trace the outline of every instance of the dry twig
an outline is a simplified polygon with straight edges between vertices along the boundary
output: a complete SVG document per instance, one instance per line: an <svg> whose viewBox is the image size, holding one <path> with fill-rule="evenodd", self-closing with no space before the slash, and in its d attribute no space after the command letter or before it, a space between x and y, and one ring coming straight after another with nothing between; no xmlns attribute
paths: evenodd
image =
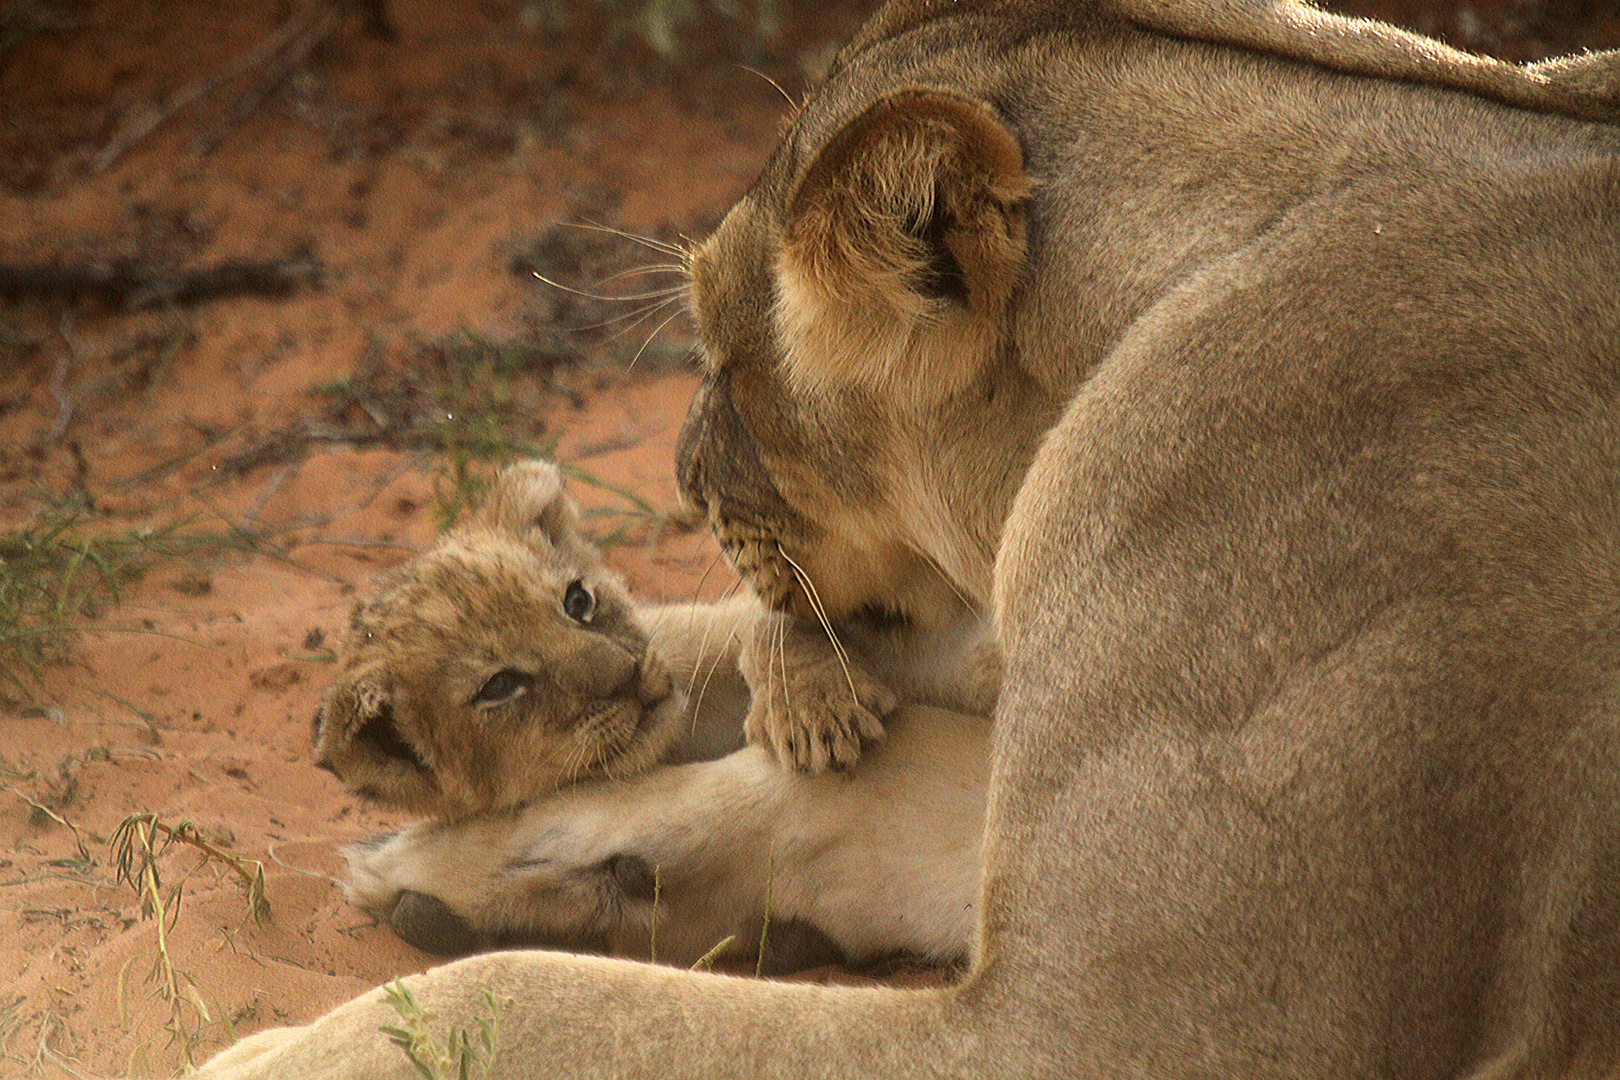
<svg viewBox="0 0 1620 1080"><path fill-rule="evenodd" d="M89 161L89 168L93 175L105 172L127 151L187 106L211 94L222 86L250 72L279 55L331 12L331 0L324 0L289 18L278 29L236 60L218 71L188 83L156 106L142 109L128 120L121 131Z"/></svg>
<svg viewBox="0 0 1620 1080"><path fill-rule="evenodd" d="M173 1042L179 1044L185 1066L194 1067L193 1050L200 1026L213 1020L193 976L175 965L169 949L169 934L177 920L187 873L165 892L157 858L174 843L182 843L203 852L203 859L191 872L217 860L243 881L248 904L248 917L257 924L269 917L270 909L266 898L263 863L227 852L203 839L193 824L183 821L171 826L159 820L155 814L144 813L127 816L109 839L118 881L128 883L140 897L142 917L153 919L156 927L156 957L148 979L156 983L159 996L167 1003L171 1012L165 1025ZM120 980L121 1013L127 1011L122 1003L125 990L122 973ZM186 1008L190 1008L197 1023L186 1023Z"/></svg>

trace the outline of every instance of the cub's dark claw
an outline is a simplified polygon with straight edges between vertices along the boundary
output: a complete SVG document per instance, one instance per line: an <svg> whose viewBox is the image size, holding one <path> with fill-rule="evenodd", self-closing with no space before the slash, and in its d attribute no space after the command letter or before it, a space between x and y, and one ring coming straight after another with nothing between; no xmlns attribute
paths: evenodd
<svg viewBox="0 0 1620 1080"><path fill-rule="evenodd" d="M436 897L416 891L406 890L401 893L387 921L390 928L406 942L424 951L443 956L466 956L490 947L483 937L464 919Z"/></svg>

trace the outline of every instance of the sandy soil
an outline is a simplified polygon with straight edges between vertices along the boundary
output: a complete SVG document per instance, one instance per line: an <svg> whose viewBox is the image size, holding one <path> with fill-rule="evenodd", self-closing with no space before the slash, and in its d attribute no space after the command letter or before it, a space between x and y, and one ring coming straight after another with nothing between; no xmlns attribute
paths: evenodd
<svg viewBox="0 0 1620 1080"><path fill-rule="evenodd" d="M0 1075L167 1074L194 1039L198 1056L258 1026L308 1019L380 981L433 964L347 904L335 884L338 845L399 822L358 803L309 762L309 718L329 671L331 639L372 574L426 544L458 491L458 474L534 445L665 513L673 509L672 444L695 382L681 365L691 334L678 318L624 371L666 312L576 331L644 305L593 303L536 282L528 267L585 292L638 293L673 283L668 273L600 280L630 266L671 261L666 254L553 222L603 222L672 241L708 230L767 153L785 104L769 83L728 63L696 76L662 62L633 31L611 50L580 47L613 27L558 34L533 26L535 5L422 3L391 3L387 41L372 34L362 14L334 8L335 25L254 102L278 56L179 110L109 163L97 157L160 103L270 38L301 10L287 3L104 4L11 47L0 62L0 264L182 268L311 253L322 273L289 294L123 309L128 297L27 297L0 307L0 521L8 529L71 511L86 531L172 526L258 547L257 554L214 546L156 564L85 628L76 650L0 713ZM127 814L193 823L203 839L263 865L272 918L254 927L235 877L181 844L158 859L163 897L183 880L183 899L164 936L180 985L179 1041L155 971L159 931L129 884L118 884L107 840ZM692 596L715 557L713 542L673 521L650 518L619 493L575 482L614 561L649 596ZM823 32L790 25L759 64L791 88L838 20ZM711 596L731 580L721 566L703 584ZM729 60L735 43L703 46Z"/></svg>
<svg viewBox="0 0 1620 1080"><path fill-rule="evenodd" d="M713 16L677 28L678 64L659 58L660 28L615 21L619 6L417 0L301 6L276 0L12 5L0 18L0 293L0 427L0 533L70 518L86 534L175 529L200 541L72 615L83 632L26 687L0 690L0 1075L162 1074L259 1026L306 1020L380 981L433 964L347 904L336 885L338 846L401 820L359 804L309 762L309 718L330 669L332 637L371 575L426 545L469 481L502 457L542 448L600 483L574 483L613 562L652 597L714 596L731 582L710 541L674 516L671 448L695 380L682 362L693 340L679 316L643 345L672 309L591 300L535 281L530 269L584 292L648 293L673 283L667 272L612 276L670 258L656 246L707 230L767 154L786 105L774 87L736 65L759 66L794 94L861 14L856 2L788 15L779 28ZM117 871L107 840L135 813L191 824L215 848L263 864L271 918L254 926L234 874L186 844L160 854L163 947L180 981L165 1001L159 926ZM1592 16L1581 33L1499 18L1508 5L1446 4L1429 27L1519 56L1620 39L1620 19ZM230 259L289 259L294 285L284 296L187 297L173 274ZM104 273L101 292L74 295L40 286L50 268ZM656 238L652 248L555 222L606 223Z"/></svg>

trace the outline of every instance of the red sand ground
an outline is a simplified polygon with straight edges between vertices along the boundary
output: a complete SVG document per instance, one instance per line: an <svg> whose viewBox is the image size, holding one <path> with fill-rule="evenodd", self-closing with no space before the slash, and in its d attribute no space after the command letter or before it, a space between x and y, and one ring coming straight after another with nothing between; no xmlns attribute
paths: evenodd
<svg viewBox="0 0 1620 1080"><path fill-rule="evenodd" d="M510 340L548 299L506 266L510 238L541 234L551 221L607 218L638 231L704 230L740 191L767 151L785 105L772 87L735 67L704 81L661 70L633 39L614 65L527 28L522 4L445 4L391 3L396 40L371 39L352 15L209 153L196 146L254 83L248 75L174 115L97 177L86 166L146 102L158 101L262 41L297 9L284 3L103 4L80 29L40 35L5 54L0 74L0 262L153 256L192 265L230 257L278 257L305 246L323 261L326 284L279 299L240 298L132 314L98 301L32 300L0 306L0 524L12 528L65 501L91 499L87 529L190 521L189 529L248 529L278 549L274 556L219 553L154 568L90 628L72 661L50 667L39 693L0 711L0 1075L167 1074L182 1058L152 973L158 932L129 886L116 884L105 840L127 814L151 810L265 866L271 921L252 927L237 884L213 865L190 876L167 948L212 1019L184 1006L201 1055L258 1026L308 1019L382 980L433 964L346 903L336 886L337 846L402 820L361 806L308 760L310 716L330 669L326 649L371 575L432 540L436 494L448 490L446 457L418 450L324 442L243 471L221 466L333 407L331 397L310 393L380 354L390 371L409 370L420 344L464 328ZM608 360L523 373L510 381L507 431L630 490L660 510L674 509L671 448L695 380L669 364L667 346L628 377ZM593 524L629 528L609 556L649 596L691 596L716 553L709 537L618 514ZM166 890L199 860L179 847L160 860ZM31 798L77 826L90 859L81 860L74 832L32 810ZM584 502L624 510L618 495L575 484ZM718 567L703 590L713 596L731 579ZM366 418L353 408L335 418L363 432Z"/></svg>
<svg viewBox="0 0 1620 1080"><path fill-rule="evenodd" d="M508 270L514 238L537 238L553 220L601 220L666 237L703 231L741 190L768 151L785 106L771 86L725 62L660 65L640 37L606 22L603 6L392 0L392 40L367 31L365 2L335 9L333 28L296 63L267 62L180 109L97 174L92 168L149 107L244 55L305 8L269 0L19 5L0 18L0 266L52 260L158 259L189 266L231 257L279 257L306 248L324 265L324 283L280 298L241 298L131 312L91 298L0 301L0 531L78 506L88 530L168 525L254 534L266 553L213 552L157 566L93 619L72 657L52 665L29 700L0 701L0 1075L166 1074L184 1058L153 972L159 929L114 874L106 840L126 814L150 811L264 866L272 919L252 926L235 879L184 847L161 857L165 891L184 879L184 899L165 939L175 966L192 977L180 1015L203 1057L238 1032L307 1019L379 982L432 964L347 904L336 886L337 846L400 821L358 804L308 760L309 717L329 672L329 643L371 575L432 540L435 504L452 489L453 459L406 438L357 439L407 415L417 433L456 406L499 413L507 437L535 442L663 511L672 510L671 447L695 380L677 364L690 339L679 319L629 376L622 369L630 350L596 332L545 337L561 297ZM706 536L630 514L620 495L575 484L636 589L667 598L717 594L730 580ZM793 91L860 15L856 2L797 15L757 58ZM1523 19L1503 30L1504 4L1446 3L1427 11L1434 30L1496 34L1485 44L1524 55L1568 40ZM529 356L514 374L442 360L461 327L498 343L549 341L588 355L563 365ZM749 53L749 31L730 25L687 28L717 59ZM586 12L597 24L551 33L550 11ZM352 375L361 391L350 401L311 389ZM1620 25L1592 18L1584 45L1615 41ZM346 435L293 448L274 436L313 430ZM254 96L267 71L284 76Z"/></svg>

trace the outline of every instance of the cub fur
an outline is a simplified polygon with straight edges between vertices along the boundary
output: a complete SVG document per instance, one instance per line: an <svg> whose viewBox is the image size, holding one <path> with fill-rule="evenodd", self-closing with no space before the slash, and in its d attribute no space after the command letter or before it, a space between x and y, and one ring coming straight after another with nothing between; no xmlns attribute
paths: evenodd
<svg viewBox="0 0 1620 1080"><path fill-rule="evenodd" d="M428 552L380 576L372 599L356 605L339 647L339 673L324 695L315 719L315 762L336 774L359 796L416 812L452 816L523 803L583 776L632 776L676 751L710 757L741 745L733 731L693 724L687 688L702 665L713 705L736 707L740 686L731 662L714 671L751 607L743 602L710 612L711 657L694 648L681 655L686 666L672 670L644 627L664 625L678 633L678 614L654 611L638 616L621 579L575 531L575 512L554 466L537 461L507 469L488 500Z"/></svg>
<svg viewBox="0 0 1620 1080"><path fill-rule="evenodd" d="M927 992L754 984L603 959L497 952L412 979L413 993L443 1023L468 1023L480 987L505 995L513 1074L609 1077L1611 1077L1620 1067L1620 132L1620 57L1610 52L1525 68L1467 56L1420 37L1279 0L893 0L871 19L800 109L759 179L691 260L706 374L679 451L678 477L763 598L796 618L904 622L925 637L966 614L992 614L1005 668L995 713L974 963L961 985ZM264 1037L203 1075L301 1078L405 1075L375 1031L389 1011L375 991L304 1028Z"/></svg>
<svg viewBox="0 0 1620 1080"><path fill-rule="evenodd" d="M459 793L430 807L455 819L426 821L349 849L348 894L409 941L432 952L459 954L522 943L611 952L688 965L730 937L721 955L760 955L763 970L791 970L836 957L861 962L899 951L938 961L965 960L973 926L988 749L988 720L911 704L891 717L889 737L850 778L784 774L759 747L739 749L746 701L736 647L759 620L781 625L749 597L716 604L638 605L575 530L576 513L552 464L529 462L504 469L467 524L379 581L377 598L362 605L340 652L340 676L327 694L319 758L357 791L406 809L423 809L419 791ZM599 642L576 645L569 638L608 633L661 681L650 727L636 753L612 758L605 779L579 779L558 789L554 761L576 751L577 729L614 706L555 694L550 687L589 685L571 666L602 662ZM948 693L944 649L931 652L929 684L893 674L920 696L990 711L996 670L993 648L981 645L965 651L961 677ZM376 721L335 723L373 685L387 685L399 743L423 747L380 762ZM779 639L763 672L784 709L816 691L792 663L795 646ZM556 616L572 581L589 581L593 617L570 627ZM520 688L504 714L490 707L484 687L494 681ZM634 775L647 754L696 764L656 766ZM387 783L407 756L410 784ZM893 672L874 641L862 651ZM457 682L437 673L462 667L471 673Z"/></svg>

